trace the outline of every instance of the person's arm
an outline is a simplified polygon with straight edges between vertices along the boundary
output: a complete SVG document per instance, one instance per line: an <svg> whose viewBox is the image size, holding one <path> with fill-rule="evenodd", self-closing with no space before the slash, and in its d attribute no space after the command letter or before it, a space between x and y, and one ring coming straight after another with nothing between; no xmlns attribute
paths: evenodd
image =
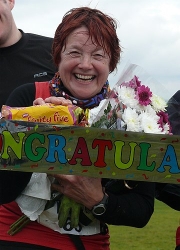
<svg viewBox="0 0 180 250"><path fill-rule="evenodd" d="M147 182L139 182L136 188L131 189L127 189L124 193L119 194L113 194L110 190L106 190L106 192L109 196L109 198L106 212L100 216L95 216L100 220L106 223L114 225L119 225L130 226L139 228L143 227L147 224L153 213L154 209L155 184Z"/></svg>
<svg viewBox="0 0 180 250"><path fill-rule="evenodd" d="M28 183L31 177L32 173L23 172L7 171L1 170L0 173L0 204L2 204L10 202L16 199L19 194L21 193ZM6 105L13 107L20 107L31 106L35 97L35 86L32 82L32 84L26 84L19 87L12 92L8 99L6 103Z"/></svg>
<svg viewBox="0 0 180 250"><path fill-rule="evenodd" d="M156 186L156 199L164 203L170 207L178 211L180 211L180 185L176 184L157 183Z"/></svg>
<svg viewBox="0 0 180 250"><path fill-rule="evenodd" d="M170 207L178 211L180 211L180 185L178 184L172 184L160 183L156 183L156 199L164 203ZM180 121L179 116L180 112L180 90L179 90L169 99L168 103L167 112L169 117L169 121L171 125L173 135L180 135Z"/></svg>
<svg viewBox="0 0 180 250"><path fill-rule="evenodd" d="M25 107L32 106L35 98L35 84L33 83L26 83L28 84L24 84L18 87L11 93L6 102L6 105L12 107Z"/></svg>

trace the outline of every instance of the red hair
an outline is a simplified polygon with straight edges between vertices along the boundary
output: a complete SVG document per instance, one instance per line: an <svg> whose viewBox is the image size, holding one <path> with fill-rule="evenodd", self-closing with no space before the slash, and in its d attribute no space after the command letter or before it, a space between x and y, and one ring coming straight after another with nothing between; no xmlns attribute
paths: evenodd
<svg viewBox="0 0 180 250"><path fill-rule="evenodd" d="M110 59L110 72L114 71L120 59L120 55L121 49L120 45L119 40L116 33L117 25L115 20L109 16L96 9L92 9L88 7L81 7L72 9L65 14L61 22L57 28L55 34L52 49L52 53L54 62L57 67L60 62L61 58L61 54L62 48L66 46L66 40L69 35L76 29L82 26L86 26L89 32L89 36L94 43L102 47L107 54L109 55Z"/></svg>

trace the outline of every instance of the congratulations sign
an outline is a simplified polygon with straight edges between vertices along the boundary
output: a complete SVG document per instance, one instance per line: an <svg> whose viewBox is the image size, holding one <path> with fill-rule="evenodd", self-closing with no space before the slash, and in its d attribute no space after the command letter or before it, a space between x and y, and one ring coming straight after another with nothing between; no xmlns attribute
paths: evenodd
<svg viewBox="0 0 180 250"><path fill-rule="evenodd" d="M32 172L58 173L62 174L79 175L104 178L124 179L155 182L176 183L180 183L180 169L178 159L180 159L180 138L177 136L148 134L105 129L77 127L75 126L57 126L42 124L31 123L12 121L1 120L0 123L0 170L6 170Z"/></svg>

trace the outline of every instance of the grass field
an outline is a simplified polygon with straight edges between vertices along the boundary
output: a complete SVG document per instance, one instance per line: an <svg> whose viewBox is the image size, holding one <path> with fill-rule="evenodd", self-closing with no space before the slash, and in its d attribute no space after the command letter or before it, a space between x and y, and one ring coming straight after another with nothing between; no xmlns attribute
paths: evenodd
<svg viewBox="0 0 180 250"><path fill-rule="evenodd" d="M163 203L156 200L155 205L155 210L149 222L144 228L140 229L133 228L129 227L119 226L109 226L111 239L110 237L111 246L111 250L175 250L175 238L176 230L179 225L180 216L180 212L172 209Z"/></svg>

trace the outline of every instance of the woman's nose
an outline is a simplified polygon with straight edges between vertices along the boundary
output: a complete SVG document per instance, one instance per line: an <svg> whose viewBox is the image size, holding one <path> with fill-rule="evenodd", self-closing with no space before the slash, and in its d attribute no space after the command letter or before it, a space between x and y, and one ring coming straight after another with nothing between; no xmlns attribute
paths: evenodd
<svg viewBox="0 0 180 250"><path fill-rule="evenodd" d="M90 55L82 55L80 60L79 67L85 69L91 69L93 67L92 63L92 59Z"/></svg>

